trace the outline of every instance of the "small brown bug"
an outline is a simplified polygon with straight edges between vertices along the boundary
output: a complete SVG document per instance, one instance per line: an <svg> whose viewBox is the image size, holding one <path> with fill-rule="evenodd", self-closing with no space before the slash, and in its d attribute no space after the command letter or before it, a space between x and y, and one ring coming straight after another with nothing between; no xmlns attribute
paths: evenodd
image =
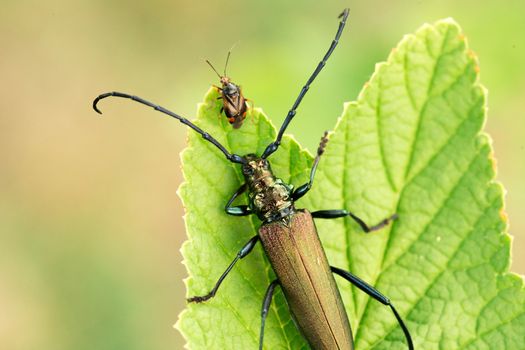
<svg viewBox="0 0 525 350"><path fill-rule="evenodd" d="M211 63L207 59L206 61L219 77L222 87L213 85L222 95L218 98L223 100L223 104L221 108L221 113L224 112L230 124L235 128L240 128L246 116L248 106L247 102L250 101L244 97L241 90L241 87L232 82L230 78L226 74L226 70L231 53L231 49L228 53L226 61L223 75L220 75Z"/></svg>

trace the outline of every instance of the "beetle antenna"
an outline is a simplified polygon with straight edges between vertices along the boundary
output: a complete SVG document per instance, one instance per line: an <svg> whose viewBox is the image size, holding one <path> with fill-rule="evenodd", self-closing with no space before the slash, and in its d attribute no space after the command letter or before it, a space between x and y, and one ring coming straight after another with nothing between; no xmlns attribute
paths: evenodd
<svg viewBox="0 0 525 350"><path fill-rule="evenodd" d="M245 164L246 160L241 156L228 152L225 147L220 144L217 140L187 119L175 113L170 111L163 107L143 99L139 97L119 92L109 92L99 95L93 102L93 108L97 113L102 114L102 112L98 109L97 104L100 100L111 96L123 98L127 98L150 107L160 112L168 115L178 120L200 134L203 138L211 143L215 146L225 155L227 159L233 163Z"/></svg>
<svg viewBox="0 0 525 350"><path fill-rule="evenodd" d="M213 70L217 75L219 78L219 79L223 77L217 72L217 71L213 65L212 65L210 61L206 59L207 60L205 60L208 64Z"/></svg>
<svg viewBox="0 0 525 350"><path fill-rule="evenodd" d="M328 59L336 47L348 17L349 11L347 7L339 16L341 19L337 32L327 52L310 77L307 82L303 87L291 109L289 111L278 133L276 140L268 145L261 157L261 158L265 159L277 150L281 142L284 133L296 113L298 107L309 88L311 84L325 65Z"/></svg>

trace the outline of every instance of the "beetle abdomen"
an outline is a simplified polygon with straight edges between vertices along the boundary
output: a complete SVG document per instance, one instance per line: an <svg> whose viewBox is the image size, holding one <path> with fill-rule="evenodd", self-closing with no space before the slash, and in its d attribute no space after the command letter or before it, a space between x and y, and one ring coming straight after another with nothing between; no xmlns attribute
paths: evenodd
<svg viewBox="0 0 525 350"><path fill-rule="evenodd" d="M299 210L289 217L290 222L286 225L283 221L277 221L261 225L259 232L260 238L266 253L280 282L291 312L301 332L314 350L353 349L353 343L351 330L347 315L325 254L318 237L315 225L311 214L306 210Z"/></svg>

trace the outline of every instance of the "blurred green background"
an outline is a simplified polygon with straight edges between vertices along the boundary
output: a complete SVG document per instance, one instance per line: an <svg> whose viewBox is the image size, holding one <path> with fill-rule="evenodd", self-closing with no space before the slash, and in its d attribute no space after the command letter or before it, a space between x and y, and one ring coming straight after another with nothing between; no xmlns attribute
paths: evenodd
<svg viewBox="0 0 525 350"><path fill-rule="evenodd" d="M230 77L243 86L243 91L277 123L281 122L303 83L325 51L337 27L336 17L345 6L351 7L350 20L339 47L301 105L298 118L288 130L313 151L323 130L333 128L345 101L353 100L373 72L375 63L384 59L405 33L412 32L422 24L451 16L461 24L472 48L480 57L481 81L489 90L489 118L486 130L492 135L499 169L498 179L507 187L507 209L514 238L512 271L525 273L525 137L525 4L524 0L488 1L330 1L182 1L178 0L128 1L2 0L0 16L0 159L0 348L8 350L45 349L181 349L184 340L172 327L185 303L184 272L178 248L186 237L182 220L183 210L176 191L181 181L179 153L184 146L186 129L176 122L128 101L108 100L100 104L106 115L101 119L91 109L91 100L99 93L116 90L133 93L156 101L190 118L195 114L196 104L217 78L202 59L209 58L221 71L228 49L236 42L229 70Z"/></svg>

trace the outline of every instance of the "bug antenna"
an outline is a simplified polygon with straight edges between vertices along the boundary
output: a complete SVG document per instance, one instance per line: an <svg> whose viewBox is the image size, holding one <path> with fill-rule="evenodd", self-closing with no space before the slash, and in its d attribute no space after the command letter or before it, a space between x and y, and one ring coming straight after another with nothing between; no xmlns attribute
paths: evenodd
<svg viewBox="0 0 525 350"><path fill-rule="evenodd" d="M231 48L229 52L228 52L225 64L224 71L224 76L226 76L226 73L229 60L231 53Z"/></svg>
<svg viewBox="0 0 525 350"><path fill-rule="evenodd" d="M225 64L224 71L224 76L226 76L227 67L229 62L229 60L231 53L236 45L237 45L238 42L234 43L228 52Z"/></svg>
<svg viewBox="0 0 525 350"><path fill-rule="evenodd" d="M349 9L347 8L339 15L340 21L339 26L335 36L328 50L306 83L301 90L296 100L289 111L279 131L275 141L269 144L262 155L261 158L265 159L277 150L281 142L281 140L285 131L295 115L298 107L309 89L311 84L323 68L337 45L340 37L345 26L349 13Z"/></svg>
<svg viewBox="0 0 525 350"><path fill-rule="evenodd" d="M212 69L217 75L220 78L218 79L222 78L222 77L211 63L210 61L206 59L207 60L205 60Z"/></svg>
<svg viewBox="0 0 525 350"><path fill-rule="evenodd" d="M109 92L99 95L93 102L93 108L98 114L103 114L97 106L99 101L105 98L114 96L115 97L126 98L150 107L157 111L170 116L176 119L181 123L186 125L201 135L206 140L215 146L225 155L227 159L233 163L245 164L246 160L241 156L228 152L228 150L214 138L206 132L201 129L196 125L187 119L159 105L155 104L140 97L120 92Z"/></svg>

